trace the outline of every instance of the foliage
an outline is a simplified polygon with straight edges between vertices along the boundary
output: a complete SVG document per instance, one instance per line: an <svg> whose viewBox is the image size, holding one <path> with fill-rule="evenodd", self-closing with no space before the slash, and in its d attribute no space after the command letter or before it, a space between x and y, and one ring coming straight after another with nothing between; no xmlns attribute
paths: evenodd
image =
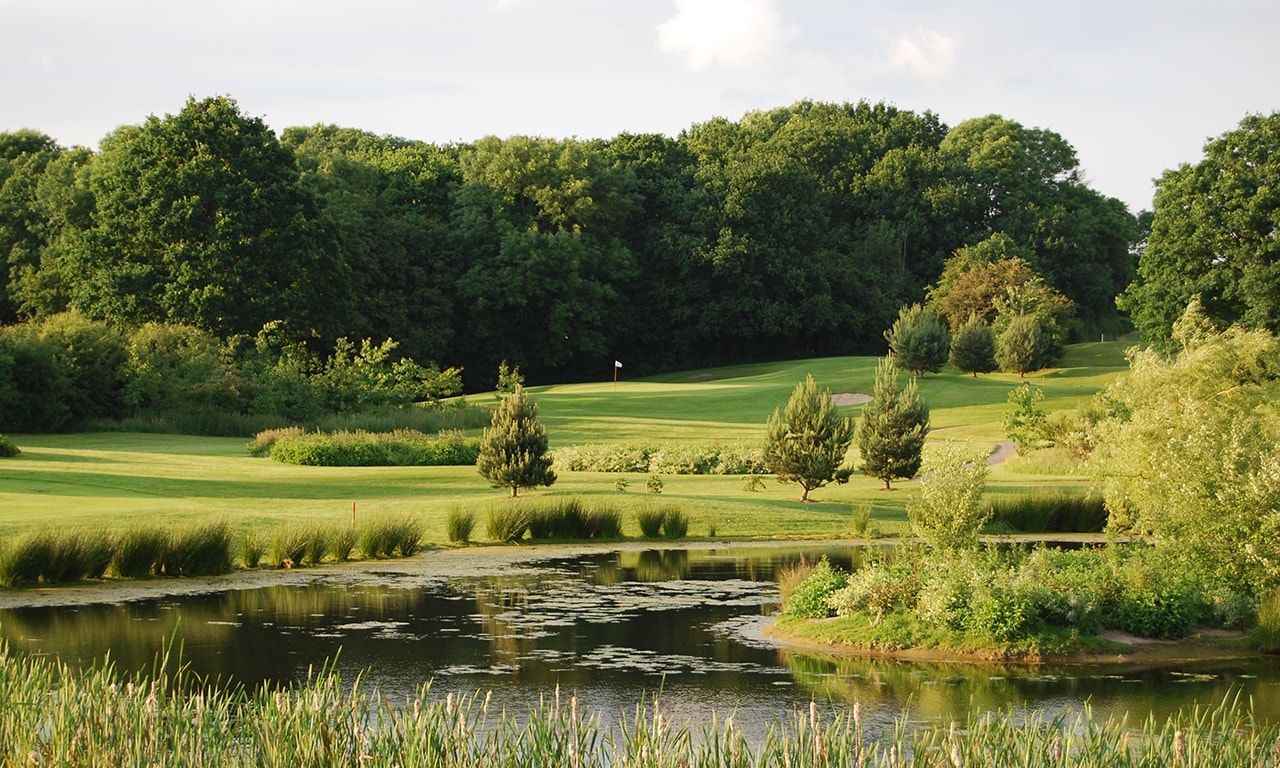
<svg viewBox="0 0 1280 768"><path fill-rule="evenodd" d="M919 495L909 501L907 510L913 531L935 549L946 551L970 548L976 545L979 533L991 516L991 509L982 499L989 470L985 462L985 453L975 450L972 446L948 441L932 447L926 458L921 478Z"/></svg>
<svg viewBox="0 0 1280 768"><path fill-rule="evenodd" d="M830 597L849 584L849 575L839 568L833 567L824 555L813 567L813 572L791 592L791 597L782 607L782 612L787 615L805 619L822 619L832 615Z"/></svg>
<svg viewBox="0 0 1280 768"><path fill-rule="evenodd" d="M600 443L589 443L559 448L554 451L554 461L556 465L570 471L605 472L651 472L657 474L699 474L734 475L751 474L765 471L763 450L758 444L676 445L660 445Z"/></svg>
<svg viewBox="0 0 1280 768"><path fill-rule="evenodd" d="M128 529L121 535L117 554L111 565L111 570L121 578L142 578L159 572L162 558L168 547L169 533L158 526L139 526Z"/></svg>
<svg viewBox="0 0 1280 768"><path fill-rule="evenodd" d="M1260 595L1270 591L1280 580L1280 564L1273 544L1280 535L1274 510L1280 507L1280 419L1273 404L1280 399L1280 346L1270 333L1234 327L1223 332L1185 337L1182 350L1169 358L1155 350L1130 350L1131 371L1106 390L1104 398L1112 415L1097 424L1091 464L1104 489L1114 528L1152 532L1157 542L1185 553L1209 572L1218 573Z"/></svg>
<svg viewBox="0 0 1280 768"><path fill-rule="evenodd" d="M884 333L891 355L899 367L909 370L917 377L926 372L939 372L947 361L950 339L945 322L932 311L919 304L913 304L902 308L892 326Z"/></svg>
<svg viewBox="0 0 1280 768"><path fill-rule="evenodd" d="M927 289L928 306L945 319L953 333L972 316L989 323L994 322L998 313L995 301L1005 294L1009 287L1020 285L1034 278L1037 274L1028 261L1026 249L1018 247L1008 233L996 232L977 244L961 246L946 261L936 282Z"/></svg>
<svg viewBox="0 0 1280 768"><path fill-rule="evenodd" d="M1280 590L1275 590L1263 597L1259 605L1256 625L1249 634L1251 644L1262 652L1273 654L1280 653Z"/></svg>
<svg viewBox="0 0 1280 768"><path fill-rule="evenodd" d="M885 357L877 366L872 401L865 406L856 433L861 460L860 470L865 474L883 480L886 491L894 478L912 478L919 471L925 438L929 430L929 407L919 395L914 377L900 391L897 384L898 369L891 358Z"/></svg>
<svg viewBox="0 0 1280 768"><path fill-rule="evenodd" d="M446 522L446 534L449 541L456 543L468 543L471 539L476 521L475 513L470 510L455 507L450 509Z"/></svg>
<svg viewBox="0 0 1280 768"><path fill-rule="evenodd" d="M168 535L165 550L161 555L158 570L168 576L202 576L228 573L232 568L232 530L227 522L215 522L180 528Z"/></svg>
<svg viewBox="0 0 1280 768"><path fill-rule="evenodd" d="M310 466L463 466L476 464L481 441L469 437L459 430L444 431L433 437L414 430L399 430L389 433L354 432L306 433L296 430L276 430L261 434L250 446L250 452L260 451L265 443L270 443L269 454L272 459L283 463Z"/></svg>
<svg viewBox="0 0 1280 768"><path fill-rule="evenodd" d="M840 483L846 482L852 470L844 467L845 457L854 434L853 420L839 414L828 390L818 388L811 375L796 387L786 405L785 414L775 409L766 426L765 462L782 483L798 483L802 489L801 501L808 501L810 491L824 486L833 481Z"/></svg>
<svg viewBox="0 0 1280 768"><path fill-rule="evenodd" d="M548 441L545 428L538 419L537 404L520 387L513 394L503 400L494 412L490 426L485 431L480 445L476 468L496 487L509 487L513 498L517 496L519 487L530 488L542 485L551 486L557 477L551 467L552 461L548 454Z"/></svg>
<svg viewBox="0 0 1280 768"><path fill-rule="evenodd" d="M1157 181L1150 233L1138 263L1137 276L1117 302L1145 337L1158 343L1171 341L1173 326L1193 296L1201 295L1206 314L1220 328L1236 323L1244 327L1280 332L1280 275L1277 271L1275 234L1280 218L1280 113L1246 115L1237 127L1205 143L1203 159L1165 171Z"/></svg>
<svg viewBox="0 0 1280 768"><path fill-rule="evenodd" d="M994 333L986 321L972 313L968 319L952 332L949 361L956 370L972 374L976 379L977 373L989 373L997 369L995 358L996 344Z"/></svg>
<svg viewBox="0 0 1280 768"><path fill-rule="evenodd" d="M1003 765L1014 754L1025 768L1047 768L1066 764L1275 768L1274 748L1280 729L1231 697L1216 706L1135 723L1122 718L1101 719L1087 705L1074 714L1056 716L973 709L955 728L912 727L905 708L892 726L872 731L860 708L828 714L817 703L776 720L761 733L746 733L729 718L688 718L656 701L643 700L611 726L579 698L546 700L516 714L486 694L441 696L425 683L397 707L386 706L390 693L342 679L331 663L291 688L210 687L176 658L159 656L149 668L163 674L120 670L111 659L84 668L49 656L0 654L0 695L7 702L43 701L43 707L12 706L0 725L0 764L89 765L161 765L172 762L177 744L190 764L245 768L249 766L362 764L370 768L397 766L521 765L638 766L816 767L843 764L888 768L904 765L903 755L928 755L932 765Z"/></svg>
<svg viewBox="0 0 1280 768"><path fill-rule="evenodd" d="M1003 427L1009 440L1016 443L1019 454L1031 452L1051 444L1049 438L1048 415L1040 405L1045 397L1043 389L1025 383L1010 390L1008 397L1009 408L1004 412Z"/></svg>
<svg viewBox="0 0 1280 768"><path fill-rule="evenodd" d="M646 488L650 494L661 494L664 487L664 482L660 476L655 473L651 473L646 480Z"/></svg>
<svg viewBox="0 0 1280 768"><path fill-rule="evenodd" d="M498 366L495 394L499 399L512 394L524 384L524 376L520 373L518 365L510 367L504 358Z"/></svg>
<svg viewBox="0 0 1280 768"><path fill-rule="evenodd" d="M1108 515L1104 500L1100 495L1059 490L1054 492L1039 492L1009 496L1002 495L992 498L989 503L992 511L991 518L987 525L987 531L998 532L1051 533L1102 532L1107 524Z"/></svg>
<svg viewBox="0 0 1280 768"><path fill-rule="evenodd" d="M1020 315L1012 319L997 338L996 353L996 361L1001 370L1018 374L1021 379L1029 372L1044 368L1047 362L1044 352L1047 342L1038 320L1030 315Z"/></svg>
<svg viewBox="0 0 1280 768"><path fill-rule="evenodd" d="M0 458L10 458L18 456L21 452L16 443L10 438L4 434L0 434Z"/></svg>

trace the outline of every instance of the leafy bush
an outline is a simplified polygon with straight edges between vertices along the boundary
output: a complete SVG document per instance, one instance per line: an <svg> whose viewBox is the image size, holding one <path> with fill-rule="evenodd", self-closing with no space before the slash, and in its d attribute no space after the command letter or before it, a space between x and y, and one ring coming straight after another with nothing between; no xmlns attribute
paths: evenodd
<svg viewBox="0 0 1280 768"><path fill-rule="evenodd" d="M872 624L878 624L885 615L897 608L914 609L920 587L916 573L915 563L908 556L894 561L869 563L849 576L846 586L831 595L828 605L836 615L847 616L860 611L866 611L871 617Z"/></svg>
<svg viewBox="0 0 1280 768"><path fill-rule="evenodd" d="M658 446L626 443L616 444L586 444L557 449L553 456L557 465L573 471L670 474L715 474L728 475L766 473L762 447L746 443L721 446L694 446L686 445Z"/></svg>
<svg viewBox="0 0 1280 768"><path fill-rule="evenodd" d="M6 435L0 434L0 458L7 458L14 457L20 454L21 452L17 445Z"/></svg>
<svg viewBox="0 0 1280 768"><path fill-rule="evenodd" d="M260 431L255 435L254 440L250 442L247 448L250 455L256 457L265 457L270 455L273 447L281 438L302 436L306 433L303 428L295 426L273 428Z"/></svg>
<svg viewBox="0 0 1280 768"><path fill-rule="evenodd" d="M814 567L812 573L794 589L789 599L783 606L783 612L788 615L800 618L825 618L831 616L830 597L848 585L848 574L837 568L832 567L828 559L824 555Z"/></svg>
<svg viewBox="0 0 1280 768"><path fill-rule="evenodd" d="M475 526L476 520L474 512L457 507L453 507L448 513L446 524L447 537L450 542L461 543L469 542Z"/></svg>
<svg viewBox="0 0 1280 768"><path fill-rule="evenodd" d="M469 438L459 430L445 430L432 437L415 430L398 430L388 433L378 433L359 430L354 432L305 433L281 429L268 449L271 459L285 463L308 466L464 466L476 463L480 442L478 438ZM252 450L272 437L261 432L259 438L250 446Z"/></svg>
<svg viewBox="0 0 1280 768"><path fill-rule="evenodd" d="M948 442L934 447L925 460L919 495L909 500L907 510L913 531L936 549L947 550L968 548L976 545L979 532L990 516L990 508L981 500L989 470L980 452L964 444Z"/></svg>

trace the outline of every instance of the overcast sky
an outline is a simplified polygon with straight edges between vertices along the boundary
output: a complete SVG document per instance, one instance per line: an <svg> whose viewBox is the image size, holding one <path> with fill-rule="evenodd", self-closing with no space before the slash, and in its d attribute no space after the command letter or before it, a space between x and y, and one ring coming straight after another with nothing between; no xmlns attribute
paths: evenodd
<svg viewBox="0 0 1280 768"><path fill-rule="evenodd" d="M231 95L246 114L262 117L272 128L328 123L437 143L475 140L485 135L602 138L625 132L658 132L673 136L696 123L810 99L830 102L883 101L914 111L933 110L948 126L991 113L1058 133L1075 147L1092 187L1137 209L1151 207L1152 182L1163 170L1200 159L1205 140L1234 128L1246 114L1280 111L1280 3L1275 0L1076 0L1051 3L1038 0L896 0L892 2L809 0L146 0L0 0L0 130L36 129L67 145L96 146L115 127L179 111L188 96Z"/></svg>

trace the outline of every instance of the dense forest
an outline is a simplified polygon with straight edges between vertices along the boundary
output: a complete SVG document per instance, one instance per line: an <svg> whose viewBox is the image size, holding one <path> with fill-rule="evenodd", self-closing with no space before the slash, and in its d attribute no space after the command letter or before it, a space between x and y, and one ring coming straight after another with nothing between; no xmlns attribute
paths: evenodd
<svg viewBox="0 0 1280 768"><path fill-rule="evenodd" d="M1136 221L1123 204L1088 188L1072 147L1060 135L992 115L948 127L935 117L879 104L798 103L787 107L694 125L677 137L626 134L598 140L515 137L441 146L331 126L289 128L279 137L227 97L190 99L179 112L116 129L94 150L60 147L49 137L27 130L0 136L0 321L39 321L68 309L127 328L154 321L192 326L220 337L254 337L263 327L328 354L337 338L397 340L399 355L463 368L468 387L491 387L492 370L505 358L537 383L607 375L615 358L636 373L789 356L884 352L883 333L903 304L920 301L955 251L997 237L1075 304L1075 329L1090 332L1117 321L1114 299L1133 279Z"/></svg>
<svg viewBox="0 0 1280 768"><path fill-rule="evenodd" d="M1184 306L1198 294L1209 320L1277 330L1280 115L1253 116L1206 146L1205 159L1169 171L1158 181L1155 210L1134 217L1121 202L1090 190L1071 144L1056 133L992 115L946 126L934 115L877 104L803 103L690 126L677 137L623 134L609 139L489 138L443 146L323 125L274 132L228 97L192 98L176 113L120 127L93 149L64 147L35 130L0 133L0 405L7 411L38 408L51 390L74 392L67 416L28 423L56 426L158 406L178 385L204 399L167 406L302 413L367 405L368 387L395 389L394 402L492 388L495 368L506 360L534 384L608 377L621 359L629 375L769 359L885 352L885 334L903 308L922 302L955 331L972 315L997 325L1019 315L1038 315L1056 344L1137 326L1151 341L1167 340Z"/></svg>

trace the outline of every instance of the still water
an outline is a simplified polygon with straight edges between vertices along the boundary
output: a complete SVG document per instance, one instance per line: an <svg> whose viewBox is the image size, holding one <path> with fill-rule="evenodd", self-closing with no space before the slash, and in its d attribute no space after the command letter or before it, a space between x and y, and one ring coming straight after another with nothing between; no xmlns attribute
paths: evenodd
<svg viewBox="0 0 1280 768"><path fill-rule="evenodd" d="M1192 706L1213 706L1228 696L1252 697L1261 718L1280 722L1280 665L1272 658L1163 668L1128 665L1033 667L914 663L829 657L780 647L760 634L778 601L774 573L781 565L826 554L846 567L859 553L848 548L822 550L722 548L606 552L523 562L498 569L433 573L429 552L416 570L331 569L280 585L123 602L0 609L0 634L15 653L48 654L87 664L109 656L119 669L148 669L170 641L181 645L181 656L199 675L251 685L300 681L330 660L348 682L358 677L398 702L430 683L431 697L488 692L510 712L521 712L541 699L574 694L606 722L634 712L637 703L660 695L664 708L688 718L732 715L741 727L760 729L815 701L830 712L860 704L872 732L889 728L905 711L914 721L942 723L964 719L969 711L1074 712L1088 700L1097 715L1159 720Z"/></svg>

